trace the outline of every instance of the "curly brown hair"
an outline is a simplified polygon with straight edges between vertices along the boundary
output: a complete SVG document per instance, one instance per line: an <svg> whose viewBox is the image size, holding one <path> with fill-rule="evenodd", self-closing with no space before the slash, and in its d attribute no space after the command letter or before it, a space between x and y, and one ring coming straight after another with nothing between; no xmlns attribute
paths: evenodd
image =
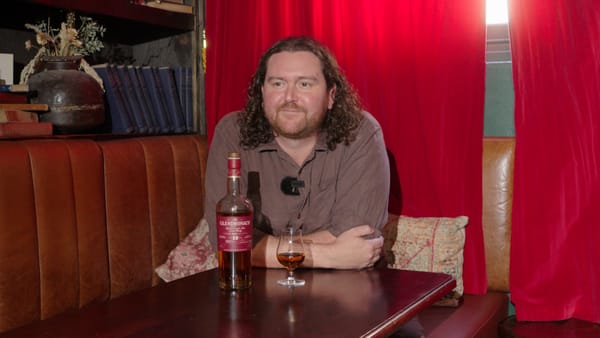
<svg viewBox="0 0 600 338"><path fill-rule="evenodd" d="M244 109L237 120L240 127L240 145L247 149L255 148L261 144L270 142L275 138L272 129L265 115L262 105L263 99L261 89L264 83L267 70L267 62L272 55L285 51L289 52L306 51L310 52L319 58L328 89L336 87L333 107L327 113L320 130L327 132L327 149L334 150L339 143L349 144L355 139L358 126L363 117L359 98L355 90L345 77L334 56L326 47L310 37L299 36L301 37L289 37L278 41L265 52L260 59L258 67L249 84L247 101Z"/></svg>

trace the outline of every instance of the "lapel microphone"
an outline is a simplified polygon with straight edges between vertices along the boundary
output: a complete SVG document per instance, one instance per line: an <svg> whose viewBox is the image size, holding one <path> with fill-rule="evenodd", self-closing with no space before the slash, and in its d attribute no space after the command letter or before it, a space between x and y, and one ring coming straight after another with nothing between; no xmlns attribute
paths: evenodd
<svg viewBox="0 0 600 338"><path fill-rule="evenodd" d="M304 188L305 184L303 180L298 180L298 178L289 176L285 176L282 180L280 184L280 188L282 192L286 195L293 195L297 196L301 194L298 188Z"/></svg>

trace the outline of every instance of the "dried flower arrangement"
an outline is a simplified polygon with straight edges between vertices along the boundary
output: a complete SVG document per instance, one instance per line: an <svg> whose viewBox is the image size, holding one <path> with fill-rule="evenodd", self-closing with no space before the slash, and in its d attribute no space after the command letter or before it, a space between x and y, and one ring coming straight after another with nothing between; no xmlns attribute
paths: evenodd
<svg viewBox="0 0 600 338"><path fill-rule="evenodd" d="M36 33L36 41L39 47L34 46L30 39L25 42L26 49L39 48L33 59L26 65L21 73L20 79L20 83L26 83L27 79L36 71L43 56L85 56L101 50L104 46L100 39L104 36L106 29L89 17L81 16L79 18L80 24L79 28L75 28L76 22L76 16L74 12L69 12L66 17L66 21L61 23L60 28L53 28L50 24L50 19L46 22L41 22L35 25L30 24L26 24L25 27L32 30ZM81 57L80 68L84 71L92 76L102 85L102 81L92 67Z"/></svg>

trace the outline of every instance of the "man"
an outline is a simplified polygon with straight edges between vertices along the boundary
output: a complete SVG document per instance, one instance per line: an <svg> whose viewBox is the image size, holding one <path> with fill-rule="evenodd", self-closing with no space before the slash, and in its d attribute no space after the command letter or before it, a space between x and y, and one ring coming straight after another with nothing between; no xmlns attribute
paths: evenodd
<svg viewBox="0 0 600 338"><path fill-rule="evenodd" d="M209 152L206 180L205 216L211 227L210 236L211 244L217 249L215 204L226 192L227 152L240 151L242 167L242 190L247 189L255 208L255 237L252 255L253 266L281 267L276 258L277 235L288 225L302 228L308 243L304 266L345 269L358 269L373 266L380 257L383 243L379 230L386 222L389 190L389 163L380 125L370 114L361 110L358 97L342 73L335 59L326 48L313 39L305 37L290 37L277 42L262 56L248 90L248 100L244 110L226 115L218 122Z"/></svg>

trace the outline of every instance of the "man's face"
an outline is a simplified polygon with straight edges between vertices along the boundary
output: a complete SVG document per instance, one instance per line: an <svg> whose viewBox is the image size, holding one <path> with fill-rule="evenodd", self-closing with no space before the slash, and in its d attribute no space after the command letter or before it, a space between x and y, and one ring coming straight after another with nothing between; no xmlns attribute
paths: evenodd
<svg viewBox="0 0 600 338"><path fill-rule="evenodd" d="M302 51L296 52L282 52L274 54L268 59L265 80L262 87L263 105L266 117L277 136L293 139L300 139L316 135L325 117L326 110L332 108L335 88L328 90L319 59L312 52Z"/></svg>

